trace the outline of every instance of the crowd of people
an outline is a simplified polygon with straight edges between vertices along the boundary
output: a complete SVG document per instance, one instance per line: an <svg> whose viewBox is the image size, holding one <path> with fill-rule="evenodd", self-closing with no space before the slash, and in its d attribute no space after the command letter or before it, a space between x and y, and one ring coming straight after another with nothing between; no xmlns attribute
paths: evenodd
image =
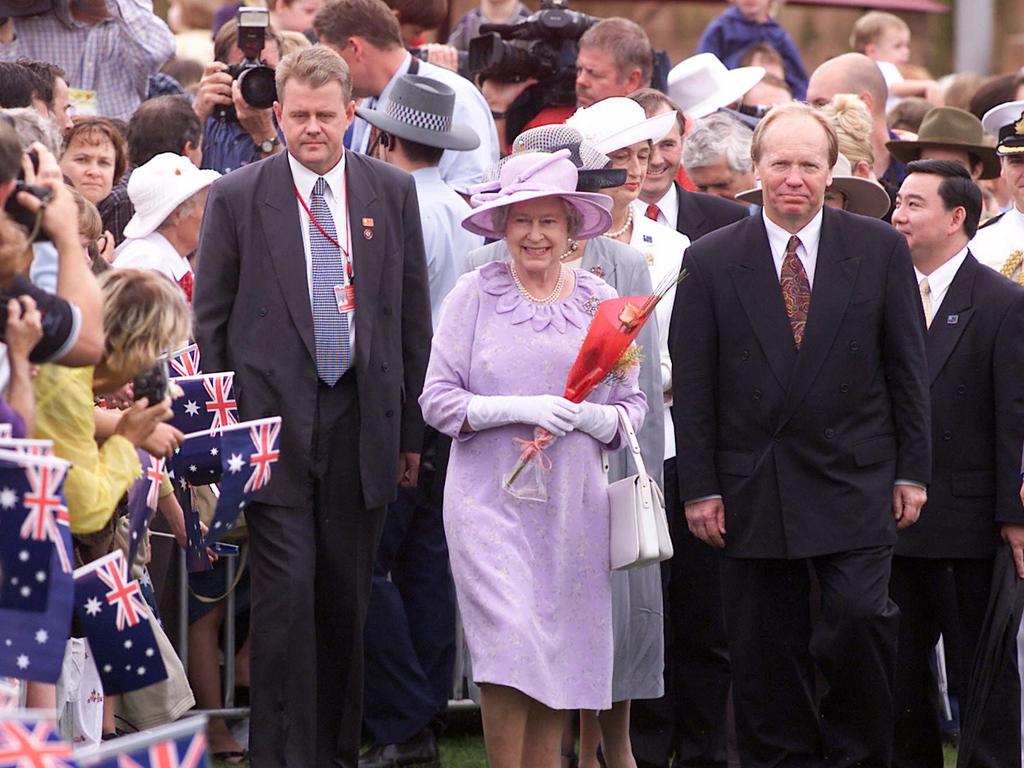
<svg viewBox="0 0 1024 768"><path fill-rule="evenodd" d="M147 700L104 694L77 618L67 629L67 655L58 681L28 676L12 701L56 712L64 738L86 746L222 704L227 680L249 704L248 735L218 716L207 727L211 754L228 766L436 767L458 660L481 713L488 765L498 768L871 767L940 768L945 742L960 743L960 767L1022 765L1024 545L1024 73L933 75L911 63L910 27L898 16L873 10L852 25L849 50L808 69L773 0L735 0L705 28L693 55L669 67L634 20L581 17L565 103L546 100L562 79L467 72L467 54L484 25L543 24L517 0L486 0L452 25L447 41L428 42L450 16L447 0L269 0L263 4L173 0L165 21L147 0L58 0L0 22L0 274L4 298L0 415L13 440L40 439L70 465L62 489L77 567L123 550L154 616L169 681ZM205 373L233 372L233 407L242 421L281 416L279 456L231 536L244 553L231 581L224 556L188 574L188 609L179 606L177 546L200 552L219 500L210 486L196 486L185 504L170 465L154 478L154 528L171 534L136 549L127 496L141 476L183 448L173 398L141 396L147 374L193 343ZM634 476L633 444L664 504L674 557L633 568L611 569L609 485ZM604 300L662 296L626 353L585 397L566 397L566 382ZM230 591L241 631L235 648L218 648ZM183 666L171 643L191 648Z"/></svg>

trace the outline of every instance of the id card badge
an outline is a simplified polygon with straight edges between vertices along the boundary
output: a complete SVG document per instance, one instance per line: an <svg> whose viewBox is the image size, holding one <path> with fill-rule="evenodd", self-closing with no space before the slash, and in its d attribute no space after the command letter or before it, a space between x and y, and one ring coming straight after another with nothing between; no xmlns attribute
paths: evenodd
<svg viewBox="0 0 1024 768"><path fill-rule="evenodd" d="M339 313L351 312L355 310L355 296L354 285L341 285L339 284L334 286L334 290Z"/></svg>

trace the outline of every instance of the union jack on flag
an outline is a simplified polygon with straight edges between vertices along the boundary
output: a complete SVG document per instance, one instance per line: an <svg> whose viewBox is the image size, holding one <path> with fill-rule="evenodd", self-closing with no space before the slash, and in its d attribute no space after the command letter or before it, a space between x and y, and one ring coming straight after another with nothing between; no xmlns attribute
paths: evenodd
<svg viewBox="0 0 1024 768"><path fill-rule="evenodd" d="M58 526L62 525L70 530L68 511L63 502L61 491L67 468L67 464L29 464L24 467L30 486L30 491L22 496L22 505L28 512L21 525L21 535L23 539L46 540L52 541L62 569L66 574L72 571L69 553L62 531Z"/></svg>
<svg viewBox="0 0 1024 768"><path fill-rule="evenodd" d="M170 353L168 360L170 366L177 376L193 376L197 375L201 372L200 353L197 345L193 344Z"/></svg>
<svg viewBox="0 0 1024 768"><path fill-rule="evenodd" d="M243 490L247 493L251 493L262 488L269 482L271 475L271 465L277 461L280 455L277 445L281 424L280 419L276 421L264 422L250 428L250 436L255 450L249 457L249 463L254 469Z"/></svg>
<svg viewBox="0 0 1024 768"><path fill-rule="evenodd" d="M61 739L54 722L45 720L12 719L0 721L0 768L77 768L72 758L72 750L70 745Z"/></svg>
<svg viewBox="0 0 1024 768"><path fill-rule="evenodd" d="M196 716L106 742L94 748L79 750L76 755L82 768L204 768L209 764L207 754L206 717Z"/></svg>
<svg viewBox="0 0 1024 768"><path fill-rule="evenodd" d="M233 395L233 371L185 377L177 377L172 380L182 389L182 395L174 399L172 404L173 415L169 423L187 435L193 435L200 432L207 432L211 435L219 434L224 427L237 423L237 402Z"/></svg>
<svg viewBox="0 0 1024 768"><path fill-rule="evenodd" d="M165 460L151 455L142 449L137 449L143 475L129 488L127 500L129 531L129 539L128 562L133 564L138 546L146 535L151 517L156 510L159 502L160 489L164 474Z"/></svg>

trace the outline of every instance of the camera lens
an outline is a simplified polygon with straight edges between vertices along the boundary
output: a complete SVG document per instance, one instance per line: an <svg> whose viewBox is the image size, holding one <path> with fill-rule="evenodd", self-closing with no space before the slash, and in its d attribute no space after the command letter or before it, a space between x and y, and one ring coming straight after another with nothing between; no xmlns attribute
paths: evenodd
<svg viewBox="0 0 1024 768"><path fill-rule="evenodd" d="M250 106L256 109L266 109L271 107L277 98L274 71L270 67L258 66L247 69L239 75L238 79L241 95Z"/></svg>

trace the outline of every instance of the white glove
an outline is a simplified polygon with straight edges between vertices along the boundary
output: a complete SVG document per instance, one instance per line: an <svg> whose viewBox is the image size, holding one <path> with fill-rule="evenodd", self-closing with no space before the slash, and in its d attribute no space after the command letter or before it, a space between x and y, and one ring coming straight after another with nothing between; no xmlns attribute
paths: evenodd
<svg viewBox="0 0 1024 768"><path fill-rule="evenodd" d="M575 428L588 434L603 444L610 443L617 433L619 421L618 410L615 406L597 404L585 401L580 404L580 412L575 424Z"/></svg>
<svg viewBox="0 0 1024 768"><path fill-rule="evenodd" d="M548 395L536 396L473 396L469 401L466 418L471 429L475 431L517 423L529 424L541 427L558 437L572 431L580 412L580 406L559 396Z"/></svg>

